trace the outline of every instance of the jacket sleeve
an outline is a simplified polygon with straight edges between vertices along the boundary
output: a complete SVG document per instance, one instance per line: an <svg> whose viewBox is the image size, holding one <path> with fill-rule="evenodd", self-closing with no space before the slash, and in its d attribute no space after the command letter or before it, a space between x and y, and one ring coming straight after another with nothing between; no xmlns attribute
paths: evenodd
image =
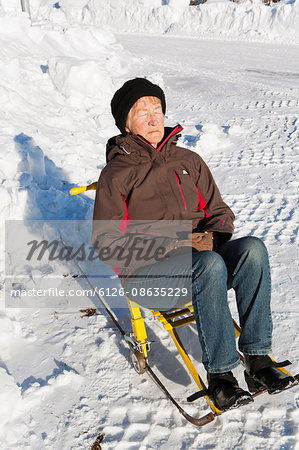
<svg viewBox="0 0 299 450"><path fill-rule="evenodd" d="M219 242L223 243L231 238L234 231L234 227L233 223L235 218L235 215L222 198L220 192L208 167L201 157L198 157L200 165L199 170L199 175L196 183L199 199L199 208L205 211L205 218L199 222L198 227L201 231L213 231L215 237Z"/></svg>
<svg viewBox="0 0 299 450"><path fill-rule="evenodd" d="M100 258L106 264L120 268L130 269L155 263L163 258L167 247L173 239L170 239L164 236L152 236L150 227L147 224L146 228L141 221L131 222L128 215L126 197L128 194L119 183L119 177L114 177L105 166L102 172L98 183L94 207L92 234L92 243ZM146 251L150 248L150 252Z"/></svg>

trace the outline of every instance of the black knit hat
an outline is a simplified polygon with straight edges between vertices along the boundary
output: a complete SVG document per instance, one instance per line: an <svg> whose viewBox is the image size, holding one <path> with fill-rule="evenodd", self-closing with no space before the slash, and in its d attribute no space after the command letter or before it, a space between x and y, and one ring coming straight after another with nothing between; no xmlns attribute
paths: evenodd
<svg viewBox="0 0 299 450"><path fill-rule="evenodd" d="M154 84L148 80L144 78L135 78L135 79L127 81L120 89L116 91L111 101L111 110L117 126L124 135L127 116L131 108L138 99L145 96L153 96L158 98L161 102L163 114L165 114L166 108L166 103L165 96L163 90L159 86Z"/></svg>

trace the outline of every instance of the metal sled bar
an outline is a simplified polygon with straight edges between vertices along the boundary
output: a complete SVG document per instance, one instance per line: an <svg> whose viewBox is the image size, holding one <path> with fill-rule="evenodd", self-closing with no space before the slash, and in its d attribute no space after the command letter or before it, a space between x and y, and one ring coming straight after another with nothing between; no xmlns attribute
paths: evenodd
<svg viewBox="0 0 299 450"><path fill-rule="evenodd" d="M147 352L148 348L147 335L145 326L144 322L145 320L142 316L139 305L134 302L128 298L127 298L129 309L130 309L132 326L135 339L141 347L143 355L147 363L148 359Z"/></svg>
<svg viewBox="0 0 299 450"><path fill-rule="evenodd" d="M180 327L181 326L194 322L195 318L191 316L192 317L186 317L179 320L176 320L174 321L170 319L169 321L168 318L163 315L164 316L158 317L157 317L160 322L163 323L164 326L166 330L167 330Z"/></svg>
<svg viewBox="0 0 299 450"><path fill-rule="evenodd" d="M185 307L184 308L171 310L167 311L152 311L154 317L158 319L164 325L165 329L169 330L170 329L175 328L191 323L195 321L195 317L193 313L193 306Z"/></svg>
<svg viewBox="0 0 299 450"><path fill-rule="evenodd" d="M172 338L189 372L193 378L198 387L200 391L206 389L205 385L193 364L187 353L185 348L175 328L166 328ZM211 399L210 396L206 395L205 398L210 407L213 412L217 415L222 413L214 404Z"/></svg>
<svg viewBox="0 0 299 450"><path fill-rule="evenodd" d="M241 333L241 329L239 325L237 324L235 320L233 320L234 328L236 336L237 337L239 337Z"/></svg>
<svg viewBox="0 0 299 450"><path fill-rule="evenodd" d="M195 321L195 317L193 313L193 308L192 306L188 308L184 308L177 310L173 310L169 312L154 311L153 313L156 318L163 324L164 328L168 331L178 350L189 372L193 378L200 390L207 389L203 381L197 371L188 355L186 350L176 330L176 328ZM222 413L214 404L211 399L207 394L205 398L211 409L216 415ZM178 320L173 320L181 315L185 315L189 312L189 316Z"/></svg>
<svg viewBox="0 0 299 450"><path fill-rule="evenodd" d="M159 311L152 311L155 317L163 324L164 328L168 331L180 354L187 368L200 390L206 389L206 387L188 355L186 350L176 330L177 327L189 323L194 322L195 320L194 314L190 311L192 307L188 308L183 308L179 310L175 310L163 312ZM138 343L145 343L146 335L144 321L141 314L139 306L128 298L127 298L132 317L133 330L135 338ZM214 404L208 395L205 395L206 400L214 414L221 414L221 412ZM189 312L189 317L185 317L179 320L172 320L175 318L188 314ZM146 349L146 344L141 348Z"/></svg>
<svg viewBox="0 0 299 450"><path fill-rule="evenodd" d="M162 314L169 319L171 319L182 316L183 315L193 313L193 307L191 306L187 308L186 308L170 310L164 312L158 311L152 311L154 316L157 317Z"/></svg>

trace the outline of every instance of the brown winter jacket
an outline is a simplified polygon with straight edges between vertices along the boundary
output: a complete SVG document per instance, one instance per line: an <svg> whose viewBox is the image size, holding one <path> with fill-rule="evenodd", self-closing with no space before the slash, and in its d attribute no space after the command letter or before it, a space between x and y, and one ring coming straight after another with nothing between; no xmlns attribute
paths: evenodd
<svg viewBox="0 0 299 450"><path fill-rule="evenodd" d="M230 239L234 230L234 214L224 202L209 169L200 156L194 152L176 145L182 127L179 125L174 128L165 128L164 138L156 149L141 136L131 135L112 137L107 144L107 164L102 171L98 183L94 208L92 241L99 254L100 259L112 266L127 267L125 260L119 257L117 252L110 252L106 249L124 248L132 238L138 236L141 240L149 235L155 235L155 246L159 248L171 244L178 235L177 223L174 231L170 221L189 221L192 225L192 232L212 231L218 242L224 242ZM150 264L144 261L139 261L138 266ZM154 223L159 223L159 230L157 233ZM106 257L108 251L110 257Z"/></svg>

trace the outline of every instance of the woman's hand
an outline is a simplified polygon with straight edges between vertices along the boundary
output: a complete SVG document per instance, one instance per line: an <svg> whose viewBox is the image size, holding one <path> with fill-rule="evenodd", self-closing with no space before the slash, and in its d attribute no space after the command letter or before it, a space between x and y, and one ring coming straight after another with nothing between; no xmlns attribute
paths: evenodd
<svg viewBox="0 0 299 450"><path fill-rule="evenodd" d="M203 251L207 250L211 251L213 248L213 232L194 232L196 233L191 233L191 235L192 247L197 251Z"/></svg>
<svg viewBox="0 0 299 450"><path fill-rule="evenodd" d="M191 247L197 251L204 251L209 250L210 252L213 248L213 232L194 232L196 233L191 233L187 235L187 239L175 240L167 247L165 251L165 255L172 251L182 247Z"/></svg>

